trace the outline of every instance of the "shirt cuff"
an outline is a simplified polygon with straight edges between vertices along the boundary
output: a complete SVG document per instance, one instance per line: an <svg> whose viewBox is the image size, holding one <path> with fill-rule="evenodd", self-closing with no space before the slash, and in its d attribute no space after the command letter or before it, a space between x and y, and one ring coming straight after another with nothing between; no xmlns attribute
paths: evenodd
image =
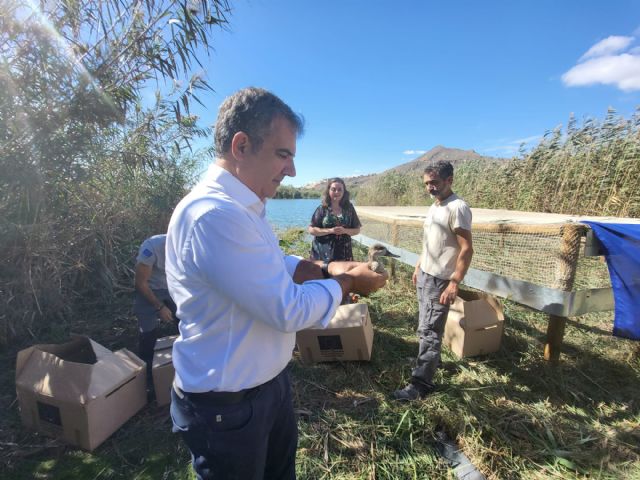
<svg viewBox="0 0 640 480"><path fill-rule="evenodd" d="M322 281L322 285L328 289L332 296L334 300L334 305L336 308L340 305L343 296L342 292L342 288L337 280L333 279L328 279L328 281ZM337 305L335 305L335 302L337 302Z"/></svg>
<svg viewBox="0 0 640 480"><path fill-rule="evenodd" d="M340 304L342 300L343 295L341 286L339 282L332 278L330 279L316 280L312 280L313 283L318 283L328 290L331 295L333 299L333 307L337 308Z"/></svg>
<svg viewBox="0 0 640 480"><path fill-rule="evenodd" d="M331 297L330 303L324 304L328 307L324 316L315 326L315 328L326 328L333 317L337 309L340 305L342 301L342 289L339 282L334 279L327 279L325 280L312 280L304 283L305 285L312 284L316 284L321 286L328 291Z"/></svg>
<svg viewBox="0 0 640 480"><path fill-rule="evenodd" d="M293 255L288 255L284 257L285 265L287 271L292 278L294 274L297 267L299 263L303 258L299 256Z"/></svg>

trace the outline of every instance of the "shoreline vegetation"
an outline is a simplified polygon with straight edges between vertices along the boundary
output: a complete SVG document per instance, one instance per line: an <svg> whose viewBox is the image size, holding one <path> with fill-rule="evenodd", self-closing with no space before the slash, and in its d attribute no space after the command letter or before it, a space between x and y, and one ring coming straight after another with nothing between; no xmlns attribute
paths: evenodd
<svg viewBox="0 0 640 480"><path fill-rule="evenodd" d="M454 190L473 207L582 215L625 217L640 217L640 191L637 180L640 176L640 110L627 120L610 108L603 120L587 119L580 125L572 116L564 129L560 126L546 133L540 143L529 152L521 151L515 158L498 161L471 160L455 165ZM405 175L392 171L378 175L372 182L352 190L358 205L394 205L403 206L427 204L420 175Z"/></svg>
<svg viewBox="0 0 640 480"><path fill-rule="evenodd" d="M278 189L274 198L277 199L299 199L316 198L320 198L321 192L317 190L307 188L303 188L295 187L287 185L281 185Z"/></svg>

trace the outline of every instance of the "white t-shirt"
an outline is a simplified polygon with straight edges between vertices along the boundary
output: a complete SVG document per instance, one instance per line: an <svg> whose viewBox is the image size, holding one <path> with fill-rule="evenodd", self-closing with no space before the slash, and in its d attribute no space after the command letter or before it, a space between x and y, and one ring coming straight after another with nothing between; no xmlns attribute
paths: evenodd
<svg viewBox="0 0 640 480"><path fill-rule="evenodd" d="M422 252L420 259L420 266L423 271L428 274L447 281L455 271L456 263L460 250L454 229L460 228L471 231L472 215L471 210L465 201L454 194L450 196L439 204L433 203L427 213L424 224Z"/></svg>

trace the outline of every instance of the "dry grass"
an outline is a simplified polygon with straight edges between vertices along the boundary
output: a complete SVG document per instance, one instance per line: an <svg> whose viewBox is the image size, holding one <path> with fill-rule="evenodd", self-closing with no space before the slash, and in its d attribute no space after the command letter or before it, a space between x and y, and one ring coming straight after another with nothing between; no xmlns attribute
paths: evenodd
<svg viewBox="0 0 640 480"><path fill-rule="evenodd" d="M453 473L434 451L434 431L443 427L489 479L629 479L640 478L640 363L638 343L611 337L612 319L611 314L592 314L568 322L561 363L554 368L542 359L542 344L546 329L545 317L508 302L504 304L507 321L502 347L495 355L458 360L445 348L442 367L437 374L438 390L425 400L410 405L398 404L389 399L390 392L406 383L417 348L415 334L416 304L406 271L399 269L397 278L384 289L367 299L375 329L374 354L371 362L304 365L295 357L291 365L294 382L294 400L299 416L298 479L393 479L454 478ZM176 435L171 434L167 408L146 407L91 455L22 429L19 423L13 383L13 361L18 344L2 353L1 406L6 413L0 421L0 453L4 466L0 478L14 479L121 478L152 479L191 479L188 454ZM135 322L127 313L127 299L116 309L78 327L112 349L135 344ZM309 248L296 234L287 234L282 241L285 248L302 253Z"/></svg>

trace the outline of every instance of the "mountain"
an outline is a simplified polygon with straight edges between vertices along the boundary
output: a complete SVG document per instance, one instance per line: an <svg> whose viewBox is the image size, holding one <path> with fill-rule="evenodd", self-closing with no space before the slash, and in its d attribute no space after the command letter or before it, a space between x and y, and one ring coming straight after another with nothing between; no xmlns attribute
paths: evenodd
<svg viewBox="0 0 640 480"><path fill-rule="evenodd" d="M449 148L439 145L419 157L409 162L392 168L381 173L395 172L405 174L413 174L422 175L423 171L427 164L439 161L449 161L455 168L466 161L473 160L478 160L490 162L505 161L506 159L495 157L482 156L473 150L464 150L453 148Z"/></svg>
<svg viewBox="0 0 640 480"><path fill-rule="evenodd" d="M483 156L472 150L465 150L454 148L450 148L438 145L414 160L391 168L377 174L372 174L349 177L343 177L348 189L355 187L360 187L375 180L379 176L392 172L412 175L421 176L425 167L428 163L436 162L442 160L451 162L454 168L467 161L472 160L480 160L490 162L501 162L508 159L495 157ZM306 188L322 191L325 186L327 178L322 180L305 185Z"/></svg>

